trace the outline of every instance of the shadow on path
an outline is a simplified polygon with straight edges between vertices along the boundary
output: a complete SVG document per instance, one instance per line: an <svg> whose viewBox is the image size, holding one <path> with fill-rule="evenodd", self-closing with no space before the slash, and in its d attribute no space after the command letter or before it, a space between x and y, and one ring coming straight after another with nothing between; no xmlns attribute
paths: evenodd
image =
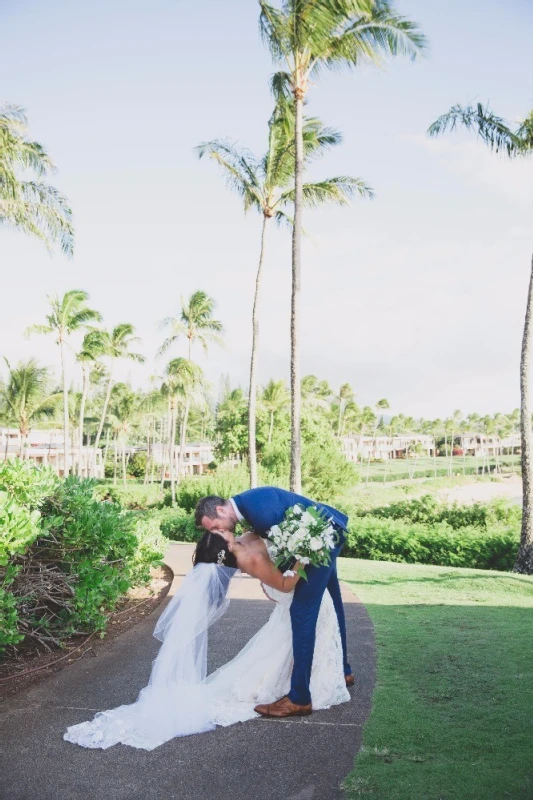
<svg viewBox="0 0 533 800"><path fill-rule="evenodd" d="M4 704L0 718L4 746L0 768L2 800L169 800L219 800L231 794L232 800L334 800L343 796L339 784L352 768L354 757L361 744L362 727L370 711L375 674L374 630L364 607L350 591L343 586L347 621L349 656L356 678L351 702L307 717L282 721L259 719L199 735L175 739L150 753L119 745L104 751L83 749L63 741L62 734L68 726L92 717L96 711L134 701L147 682L159 644L152 636L156 618L165 605L99 652L98 657L86 657ZM232 599L228 611L210 633L209 672L232 658L267 619L273 606L264 598L255 580L245 577L233 581ZM166 559L176 574L173 591L190 564L190 549L183 545L172 545Z"/></svg>

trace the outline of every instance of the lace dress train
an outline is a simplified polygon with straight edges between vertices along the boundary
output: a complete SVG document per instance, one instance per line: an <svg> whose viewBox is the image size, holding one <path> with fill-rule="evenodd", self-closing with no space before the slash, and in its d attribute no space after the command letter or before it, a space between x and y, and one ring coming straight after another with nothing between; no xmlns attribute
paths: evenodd
<svg viewBox="0 0 533 800"><path fill-rule="evenodd" d="M64 735L65 740L84 747L105 749L119 743L150 750L175 737L199 733L258 717L253 708L258 704L273 702L289 692L293 660L290 609L292 594L284 594L269 587L264 587L276 604L268 621L233 660L199 682L187 682L175 674L172 664L171 639L165 641L154 663L149 685L143 689L135 703L99 713L92 720L69 727ZM337 619L331 598L326 590L318 618L310 689L314 709L322 709L348 701L350 697L345 685L341 642Z"/></svg>

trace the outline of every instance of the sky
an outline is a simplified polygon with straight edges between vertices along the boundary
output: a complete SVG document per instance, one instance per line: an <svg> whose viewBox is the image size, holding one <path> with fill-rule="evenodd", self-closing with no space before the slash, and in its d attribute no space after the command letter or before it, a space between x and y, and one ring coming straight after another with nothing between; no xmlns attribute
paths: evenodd
<svg viewBox="0 0 533 800"><path fill-rule="evenodd" d="M126 321L135 325L147 363L121 365L117 376L140 388L164 370L165 361L154 356L164 337L160 320L180 314L181 298L200 288L216 299L216 316L225 324L225 347L193 353L217 392L222 375L229 375L232 387L246 388L251 340L251 305L259 251L261 217L244 213L213 161L199 160L194 149L201 141L224 137L263 153L272 103L267 82L275 67L258 34L258 7L255 0L184 2L180 0L1 0L0 99L26 108L32 137L46 146L58 168L51 181L68 196L75 213L76 253L71 261L17 232L1 231L2 311L0 318L0 354L13 362L34 356L58 372L58 349L46 337L23 338L25 327L45 320L49 295L80 287L90 293L90 304L102 312L107 327ZM375 191L374 201L355 199L348 208L328 207L305 212L302 269L302 370L328 380L334 389L349 381L362 405L386 396L394 413L443 418L457 409L484 414L511 410L519 405L519 357L533 239L533 161L505 162L464 131L431 141L425 133L430 123L456 103L488 102L497 113L515 124L533 107L533 4L528 0L398 0L395 7L417 22L430 41L428 54L416 62L392 59L384 67L325 73L311 88L306 111L343 132L343 143L310 167L310 177L345 175L363 178ZM259 382L289 376L290 235L273 228L268 239L261 313ZM168 353L173 357L186 354L186 342Z"/></svg>

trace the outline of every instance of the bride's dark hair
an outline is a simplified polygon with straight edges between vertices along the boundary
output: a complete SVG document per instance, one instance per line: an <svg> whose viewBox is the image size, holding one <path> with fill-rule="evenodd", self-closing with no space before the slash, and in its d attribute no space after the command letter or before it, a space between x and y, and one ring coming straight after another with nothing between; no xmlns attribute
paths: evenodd
<svg viewBox="0 0 533 800"><path fill-rule="evenodd" d="M219 555L223 550L224 558L220 562L221 565L226 567L237 568L237 562L234 555L230 551L226 540L219 534L212 532L205 532L197 544L193 557L193 564L206 563L219 563Z"/></svg>

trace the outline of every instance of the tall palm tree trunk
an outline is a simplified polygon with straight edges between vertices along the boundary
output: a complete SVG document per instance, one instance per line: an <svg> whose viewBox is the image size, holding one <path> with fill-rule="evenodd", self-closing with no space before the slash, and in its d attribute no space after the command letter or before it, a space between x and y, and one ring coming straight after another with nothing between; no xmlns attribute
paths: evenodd
<svg viewBox="0 0 533 800"><path fill-rule="evenodd" d="M83 364L82 368L83 374L83 385L79 416L79 432L78 455L78 467L77 472L78 476L82 477L82 458L83 446L84 424L84 418L87 395L88 395L89 384L87 371L87 367ZM88 464L86 464L87 474L88 477Z"/></svg>
<svg viewBox="0 0 533 800"><path fill-rule="evenodd" d="M530 388L530 374L531 354L533 338L532 318L533 308L533 258L532 256L530 280L524 326L521 355L520 371L521 413L521 459L523 490L523 510L520 546L514 566L514 571L525 574L533 574L533 439L531 417Z"/></svg>
<svg viewBox="0 0 533 800"><path fill-rule="evenodd" d="M267 215L263 215L263 220L259 263L256 278L252 317L252 346L250 362L250 374L248 408L248 440L250 488L257 488L257 482L256 424L257 390L257 348L259 333L258 311L260 290L265 251Z"/></svg>
<svg viewBox="0 0 533 800"><path fill-rule="evenodd" d="M69 446L69 420L68 397L68 389L66 381L65 359L63 338L61 336L60 341L61 367L61 376L63 392L63 422L64 444L64 468L63 472L65 478L68 476L70 471Z"/></svg>
<svg viewBox="0 0 533 800"><path fill-rule="evenodd" d="M171 502L174 506L176 502L175 466L175 454L176 422L177 415L176 400L172 401L169 429L169 449L170 471L171 493Z"/></svg>
<svg viewBox="0 0 533 800"><path fill-rule="evenodd" d="M182 421L180 435L180 445L178 463L177 476L178 484L181 478L184 460L184 456L186 439L186 435L190 405L190 401L188 397L186 400Z"/></svg>
<svg viewBox="0 0 533 800"><path fill-rule="evenodd" d="M113 484L117 486L117 465L118 461L117 440L117 434L114 434L113 444L114 448L114 463L113 480Z"/></svg>
<svg viewBox="0 0 533 800"><path fill-rule="evenodd" d="M270 445L272 441L274 422L274 411L270 411L270 422L268 440L268 444Z"/></svg>
<svg viewBox="0 0 533 800"><path fill-rule="evenodd" d="M301 398L300 347L299 337L300 325L301 258L302 215L303 195L303 171L304 165L303 142L303 103L305 91L298 85L294 90L295 104L295 176L294 220L292 235L292 284L291 307L291 454L290 487L293 492L301 493Z"/></svg>
<svg viewBox="0 0 533 800"><path fill-rule="evenodd" d="M94 445L93 469L96 469L96 455L100 441L107 413L108 406L110 401L111 392L113 383L111 374L110 374L107 388L101 417Z"/></svg>
<svg viewBox="0 0 533 800"><path fill-rule="evenodd" d="M160 488L162 493L164 486L167 456L169 452L171 437L171 399L169 395L168 402L166 424L164 419L162 420L161 443L162 463ZM165 433L166 435L167 446L164 446Z"/></svg>
<svg viewBox="0 0 533 800"><path fill-rule="evenodd" d="M124 434L122 444L122 469L123 487L126 488L126 438Z"/></svg>
<svg viewBox="0 0 533 800"><path fill-rule="evenodd" d="M149 422L147 434L147 447L145 468L145 472L143 482L144 486L148 484L149 470L150 463L151 443L151 437L153 421L151 419Z"/></svg>

